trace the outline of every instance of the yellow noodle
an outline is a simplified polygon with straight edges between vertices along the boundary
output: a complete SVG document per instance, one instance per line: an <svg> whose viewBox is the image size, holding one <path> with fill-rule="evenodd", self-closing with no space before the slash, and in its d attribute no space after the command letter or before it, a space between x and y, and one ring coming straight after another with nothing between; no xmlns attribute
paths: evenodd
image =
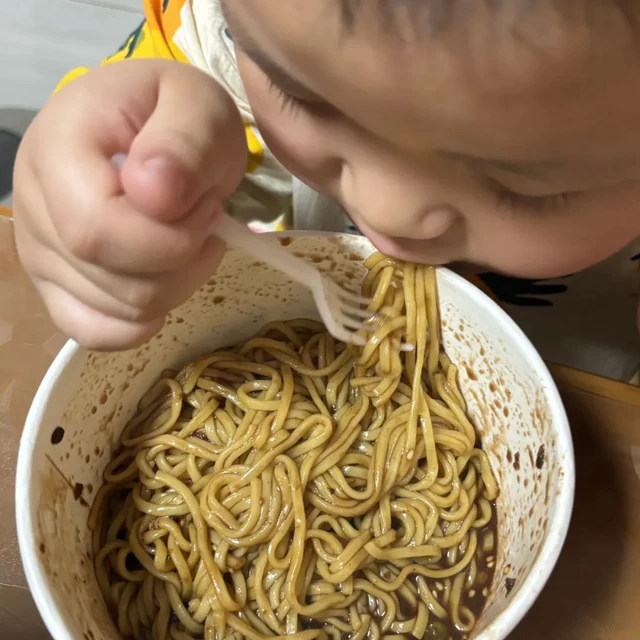
<svg viewBox="0 0 640 640"><path fill-rule="evenodd" d="M371 327L365 347L356 349L335 341L318 322L303 320L272 323L236 350L220 350L162 378L141 400L138 413L123 429L120 450L108 466L90 514L96 577L121 635L142 640L261 640L268 637L302 640L455 637L471 633L476 619L466 601L476 582L484 553L477 536L492 521L498 488L486 455L481 449L457 382L457 370L440 348L435 271L428 267L406 264L375 254L368 259L362 294L371 298ZM400 351L401 342L415 345L413 352Z"/></svg>

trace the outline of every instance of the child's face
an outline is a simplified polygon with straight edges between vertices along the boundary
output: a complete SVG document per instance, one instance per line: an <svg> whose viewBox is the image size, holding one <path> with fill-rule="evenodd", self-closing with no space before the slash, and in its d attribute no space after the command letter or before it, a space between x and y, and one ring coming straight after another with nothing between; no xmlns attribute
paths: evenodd
<svg viewBox="0 0 640 640"><path fill-rule="evenodd" d="M494 15L485 3L461 3L468 15L459 15L441 32L432 36L416 14L412 30L400 10L395 26L384 22L377 2L361 1L352 30L343 25L339 0L232 0L226 8L243 79L258 125L269 148L291 172L315 189L340 201L356 224L381 251L402 258L431 263L466 262L524 277L554 277L586 268L612 254L640 234L640 56L631 29L610 3L588 3L593 31L579 10L564 19L548 7L550 3L512 2L525 8Z"/></svg>

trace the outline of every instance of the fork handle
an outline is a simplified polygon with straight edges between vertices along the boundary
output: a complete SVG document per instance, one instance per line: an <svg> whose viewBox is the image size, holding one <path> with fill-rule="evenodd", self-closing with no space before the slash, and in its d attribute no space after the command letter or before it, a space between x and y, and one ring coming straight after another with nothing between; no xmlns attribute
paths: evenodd
<svg viewBox="0 0 640 640"><path fill-rule="evenodd" d="M224 215L212 232L221 239L229 246L245 251L259 260L290 276L293 280L309 288L314 284L321 275L319 271L303 260L293 255L287 251L275 240L253 232L244 224L232 219L228 214Z"/></svg>
<svg viewBox="0 0 640 640"><path fill-rule="evenodd" d="M229 246L243 250L263 262L287 274L295 281L309 288L321 277L320 272L301 259L289 253L280 244L253 232L244 224L237 221L227 214L224 214L221 220L212 232L221 239ZM114 166L121 169L128 155L123 153L117 153L111 158Z"/></svg>

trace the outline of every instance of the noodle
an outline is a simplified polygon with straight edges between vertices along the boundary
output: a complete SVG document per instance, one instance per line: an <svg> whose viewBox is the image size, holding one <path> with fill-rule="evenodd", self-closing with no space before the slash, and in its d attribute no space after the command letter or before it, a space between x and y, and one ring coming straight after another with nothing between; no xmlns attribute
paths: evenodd
<svg viewBox="0 0 640 640"><path fill-rule="evenodd" d="M97 580L122 636L147 640L232 640L287 636L299 640L338 638L462 637L473 629L476 619L469 602L488 580L481 559L494 551L494 531L483 532L492 519L497 486L486 456L480 448L457 384L456 368L440 350L435 273L432 268L402 263L376 254L369 258L362 293L371 298L372 325L366 346L358 349L336 342L319 323L306 320L272 323L239 349L217 351L176 372L167 372L140 401L138 412L121 433L121 450L108 466L90 515ZM401 341L416 345L412 352L401 351Z"/></svg>

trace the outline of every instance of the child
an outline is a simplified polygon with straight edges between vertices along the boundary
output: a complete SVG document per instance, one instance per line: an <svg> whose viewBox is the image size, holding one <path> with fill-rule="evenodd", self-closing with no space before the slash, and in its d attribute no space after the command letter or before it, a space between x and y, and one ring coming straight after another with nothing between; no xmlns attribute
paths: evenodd
<svg viewBox="0 0 640 640"><path fill-rule="evenodd" d="M144 0L146 21L100 70L76 70L35 120L22 145L15 173L16 236L20 255L56 322L68 334L89 348L118 349L138 344L159 330L167 313L210 277L224 250L210 233L223 208L245 220L276 221L298 227L345 231L351 223L384 253L417 262L479 264L483 277L535 339L545 356L610 375L629 378L640 362L640 347L635 326L636 253L633 242L640 234L640 58L637 16L640 3L622 0L507 0L500 2L453 0ZM113 154L129 153L121 173L111 163ZM286 215L293 195L293 216Z"/></svg>

